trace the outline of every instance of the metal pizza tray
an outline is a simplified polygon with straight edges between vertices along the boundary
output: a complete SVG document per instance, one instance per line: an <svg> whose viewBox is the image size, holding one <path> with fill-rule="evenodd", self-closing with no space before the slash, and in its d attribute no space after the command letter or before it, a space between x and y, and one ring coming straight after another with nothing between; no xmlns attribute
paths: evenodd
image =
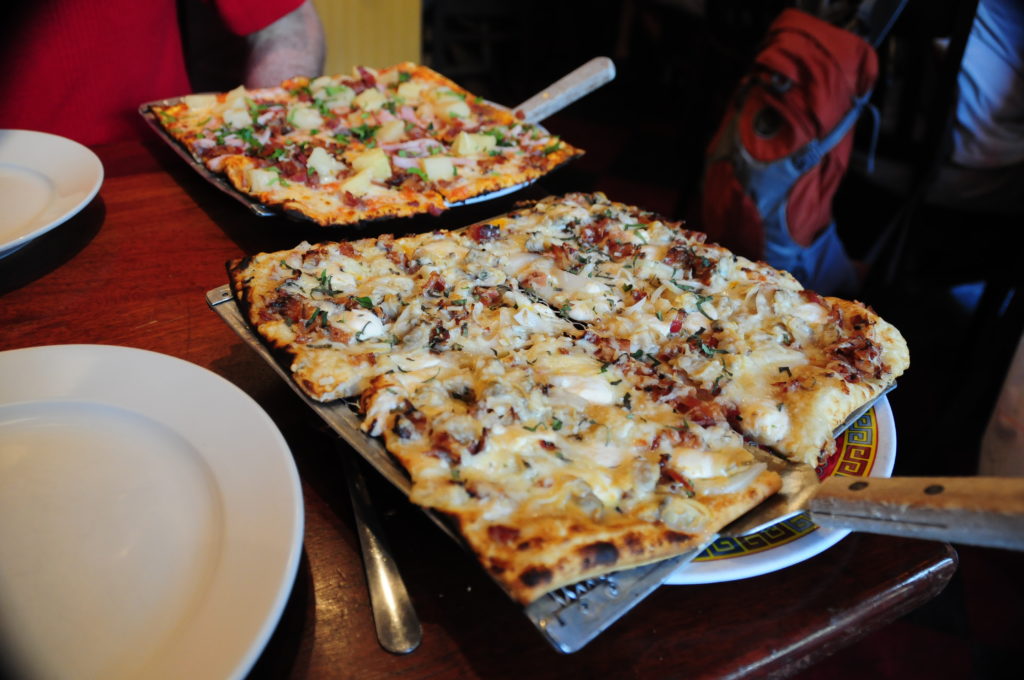
<svg viewBox="0 0 1024 680"><path fill-rule="evenodd" d="M551 592L524 608L524 613L554 648L562 653L571 653L579 650L657 588L678 568L694 559L711 543L706 544L686 553L655 563L594 578ZM242 315L228 284L206 292L207 303L247 345L263 359L324 422L394 486L407 495L412 485L405 471L378 440L360 430L360 419L354 407L343 401L326 404L313 400L300 389L288 372L252 330ZM467 545L443 516L428 509L422 510L446 533L468 551Z"/></svg>
<svg viewBox="0 0 1024 680"><path fill-rule="evenodd" d="M525 615L556 650L565 653L578 651L660 586L679 568L693 560L719 537L713 534L706 543L686 553L658 562L589 579L552 591L524 608ZM386 450L379 439L369 436L360 429L360 419L353 404L343 401L326 404L312 399L295 383L289 372L252 330L240 311L229 286L226 284L206 292L207 303L247 345L261 357L324 422L393 485L408 496L412 483L403 468ZM424 512L446 533L469 552L469 548L443 515L424 508ZM852 414L833 434L837 437L877 401L873 400ZM893 389L893 384L883 394Z"/></svg>
<svg viewBox="0 0 1024 680"><path fill-rule="evenodd" d="M522 120L536 125L546 132L539 122L613 79L615 75L615 65L606 57L598 57L578 68L513 109L522 114ZM214 186L246 207L256 215L261 217L284 216L301 221L314 223L311 219L297 212L282 210L275 206L265 204L240 191L223 175L210 170L183 145L163 128L154 109L173 105L182 101L183 96L142 103L137 111L153 131L202 177ZM535 180L531 180L459 201L445 204L448 209L495 199L512 193L532 184ZM507 110L511 110L499 104L487 102L492 105Z"/></svg>

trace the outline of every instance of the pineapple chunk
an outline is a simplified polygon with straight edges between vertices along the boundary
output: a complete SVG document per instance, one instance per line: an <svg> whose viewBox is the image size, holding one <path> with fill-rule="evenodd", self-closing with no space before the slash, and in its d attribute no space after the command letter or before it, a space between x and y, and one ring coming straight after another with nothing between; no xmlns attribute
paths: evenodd
<svg viewBox="0 0 1024 680"><path fill-rule="evenodd" d="M381 108L386 101L385 95L379 91L373 88L369 88L354 97L353 103L360 109L367 112L376 110Z"/></svg>
<svg viewBox="0 0 1024 680"><path fill-rule="evenodd" d="M469 106L465 101L461 99L442 98L434 103L434 109L437 116L443 119L448 118L466 118L470 117L471 113Z"/></svg>
<svg viewBox="0 0 1024 680"><path fill-rule="evenodd" d="M388 156L381 148L374 148L363 153L356 157L352 161L352 166L359 171L370 170L372 179L379 180L385 180L392 176L392 172Z"/></svg>
<svg viewBox="0 0 1024 680"><path fill-rule="evenodd" d="M397 91L397 95L408 103L413 103L419 101L424 88L424 83L412 81L406 81L398 86Z"/></svg>
<svg viewBox="0 0 1024 680"><path fill-rule="evenodd" d="M214 94L191 94L183 97L182 100L190 109L207 109L213 107L217 102L217 96Z"/></svg>
<svg viewBox="0 0 1024 680"><path fill-rule="evenodd" d="M375 139L380 143L388 143L396 141L404 136L405 132L405 121L398 119L393 119L383 124L375 133Z"/></svg>
<svg viewBox="0 0 1024 680"><path fill-rule="evenodd" d="M424 171L430 180L434 181L447 179L451 179L455 174L455 167L450 157L442 156L434 156L423 159L422 163Z"/></svg>
<svg viewBox="0 0 1024 680"><path fill-rule="evenodd" d="M350 193L355 196L361 196L369 193L372 187L372 169L368 168L363 170L341 183L339 187L341 191Z"/></svg>
<svg viewBox="0 0 1024 680"><path fill-rule="evenodd" d="M311 107L304 105L299 105L291 108L287 117L287 120L298 129L310 130L322 128L324 124L323 119L317 110Z"/></svg>
<svg viewBox="0 0 1024 680"><path fill-rule="evenodd" d="M253 121L248 111L245 107L244 100L240 100L241 106L234 105L224 111L222 116L225 123L236 129L241 129L253 126Z"/></svg>
<svg viewBox="0 0 1024 680"><path fill-rule="evenodd" d="M322 184L336 181L337 172L344 169L345 165L331 155L322 147L316 147L312 152L309 157L306 164L308 168L316 172Z"/></svg>
<svg viewBox="0 0 1024 680"><path fill-rule="evenodd" d="M248 177L251 190L256 193L264 193L273 192L275 184L280 185L280 177L278 173L272 170L260 168L251 168L248 173Z"/></svg>
<svg viewBox="0 0 1024 680"><path fill-rule="evenodd" d="M332 109L347 107L351 104L355 97L355 93L351 88L328 76L322 76L310 82L310 90L315 100L323 102L327 108Z"/></svg>
<svg viewBox="0 0 1024 680"><path fill-rule="evenodd" d="M228 108L233 108L240 104L244 109L247 92L244 86L239 86L226 93L224 101Z"/></svg>
<svg viewBox="0 0 1024 680"><path fill-rule="evenodd" d="M400 73L396 68L392 70L389 70L383 73L376 73L375 78L377 83L386 87L392 85L398 81Z"/></svg>
<svg viewBox="0 0 1024 680"><path fill-rule="evenodd" d="M456 137L452 149L456 155L461 156L485 155L495 148L497 140L494 136L485 134L469 133L462 131Z"/></svg>

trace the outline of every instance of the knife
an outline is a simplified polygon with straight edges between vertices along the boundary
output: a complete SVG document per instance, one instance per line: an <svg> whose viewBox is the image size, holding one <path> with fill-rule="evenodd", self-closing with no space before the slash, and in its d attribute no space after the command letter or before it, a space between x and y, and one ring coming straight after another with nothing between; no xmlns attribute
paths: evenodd
<svg viewBox="0 0 1024 680"><path fill-rule="evenodd" d="M721 530L720 536L744 536L805 510L816 524L824 527L1024 551L1024 478L974 477L915 477L871 478L835 476L819 481L815 470L808 465L786 461L767 452L758 452L757 456L782 476L783 486L779 492Z"/></svg>
<svg viewBox="0 0 1024 680"><path fill-rule="evenodd" d="M348 484L359 537L374 621L379 642L384 649L395 654L406 654L416 650L422 639L422 628L396 564L385 541L357 461L350 452L342 450L341 455Z"/></svg>

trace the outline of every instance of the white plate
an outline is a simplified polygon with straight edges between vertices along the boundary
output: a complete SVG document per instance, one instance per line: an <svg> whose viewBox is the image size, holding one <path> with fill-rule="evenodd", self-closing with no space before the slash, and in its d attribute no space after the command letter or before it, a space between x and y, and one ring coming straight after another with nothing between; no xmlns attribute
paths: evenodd
<svg viewBox="0 0 1024 680"><path fill-rule="evenodd" d="M715 583L754 577L796 564L821 553L847 536L851 531L817 527L805 513L801 514L756 534L738 539L720 539L694 561L673 574L665 583L680 585ZM883 396L875 405L838 438L838 450L825 469L819 471L820 477L833 475L890 477L895 462L896 434L892 412L887 398Z"/></svg>
<svg viewBox="0 0 1024 680"><path fill-rule="evenodd" d="M290 593L301 551L304 512L297 471L282 433L253 400L231 383L196 365L161 354L123 347L67 344L0 352L0 593L0 657L12 657L38 677L83 678L239 678L249 671L274 629Z"/></svg>
<svg viewBox="0 0 1024 680"><path fill-rule="evenodd" d="M8 255L44 233L64 222L84 208L98 192L103 180L103 167L99 159L91 150L72 140L46 133L21 130L0 130L0 205L4 206L0 214L0 258Z"/></svg>

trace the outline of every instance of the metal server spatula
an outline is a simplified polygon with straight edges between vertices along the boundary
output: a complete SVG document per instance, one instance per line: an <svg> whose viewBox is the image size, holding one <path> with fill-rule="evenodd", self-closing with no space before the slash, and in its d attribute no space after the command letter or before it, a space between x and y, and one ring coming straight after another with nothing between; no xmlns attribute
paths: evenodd
<svg viewBox="0 0 1024 680"><path fill-rule="evenodd" d="M525 612L528 618L556 649L564 653L576 652L610 626L661 585L679 568L695 559L716 537L710 540L689 552L659 562L605 575L553 591L527 606Z"/></svg>
<svg viewBox="0 0 1024 680"><path fill-rule="evenodd" d="M813 522L825 527L983 546L1024 550L1024 478L964 477L920 478L862 478L836 476L820 481L811 466L785 461L763 451L759 456L783 477L783 490L723 529L721 536L743 536L807 509Z"/></svg>

